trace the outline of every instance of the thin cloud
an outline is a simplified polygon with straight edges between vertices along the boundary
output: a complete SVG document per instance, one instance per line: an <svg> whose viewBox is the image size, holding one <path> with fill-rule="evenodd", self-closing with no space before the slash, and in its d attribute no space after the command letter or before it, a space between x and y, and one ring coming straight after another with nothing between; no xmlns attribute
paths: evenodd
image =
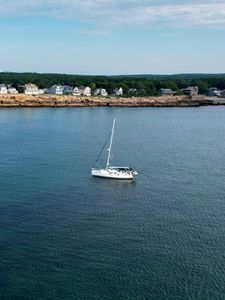
<svg viewBox="0 0 225 300"><path fill-rule="evenodd" d="M174 28L182 26L191 27L225 27L225 5L221 0L214 3L207 1L199 1L197 5L195 1L173 1L174 4L167 0L145 0L141 1L137 0L68 0L12 0L8 1L4 0L0 0L0 16L45 16L53 18L61 18L70 20L74 20L100 27L117 28L123 26L148 26L148 25Z"/></svg>

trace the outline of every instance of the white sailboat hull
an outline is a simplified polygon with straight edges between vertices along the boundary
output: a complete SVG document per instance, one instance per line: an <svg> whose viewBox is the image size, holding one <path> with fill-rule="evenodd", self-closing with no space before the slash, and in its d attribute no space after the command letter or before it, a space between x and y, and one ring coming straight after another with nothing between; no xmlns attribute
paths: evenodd
<svg viewBox="0 0 225 300"><path fill-rule="evenodd" d="M134 179L133 173L131 172L127 172L121 171L110 169L92 169L92 176L98 177L109 178L109 179L132 180Z"/></svg>
<svg viewBox="0 0 225 300"><path fill-rule="evenodd" d="M131 168L127 167L117 167L113 166L110 164L110 160L112 159L111 155L111 151L113 139L115 123L115 119L114 118L113 123L111 135L110 142L108 150L108 154L106 167L105 169L101 168L92 168L91 172L92 174L92 176L99 177L114 179L127 180L132 180L134 179L134 175L138 175L136 174L138 173ZM104 145L95 163L96 164L101 153L104 148L105 145Z"/></svg>

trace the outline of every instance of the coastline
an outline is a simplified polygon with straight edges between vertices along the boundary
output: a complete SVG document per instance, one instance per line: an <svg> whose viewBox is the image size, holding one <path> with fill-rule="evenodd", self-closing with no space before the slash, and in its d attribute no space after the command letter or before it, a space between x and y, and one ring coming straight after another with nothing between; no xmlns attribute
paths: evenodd
<svg viewBox="0 0 225 300"><path fill-rule="evenodd" d="M210 105L225 105L225 99L215 99L215 97L208 97L203 95L193 96L179 96L137 97L124 98L120 97L119 98L115 97L81 97L66 95L30 95L18 94L14 95L10 94L0 95L0 107L97 107L101 106L116 107L196 107Z"/></svg>

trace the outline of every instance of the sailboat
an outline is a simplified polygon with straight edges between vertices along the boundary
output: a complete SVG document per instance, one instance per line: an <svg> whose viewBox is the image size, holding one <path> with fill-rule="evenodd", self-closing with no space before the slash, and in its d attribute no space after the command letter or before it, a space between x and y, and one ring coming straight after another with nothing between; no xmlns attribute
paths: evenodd
<svg viewBox="0 0 225 300"><path fill-rule="evenodd" d="M91 170L91 175L97 177L101 177L113 179L118 179L133 180L134 176L138 174L137 171L136 171L129 167L116 167L111 165L112 155L111 157L111 152L113 140L115 124L115 120L114 118L111 133L110 141L108 150L108 154L106 166L105 168L97 168L93 167ZM95 163L96 164L105 146L108 141L109 137L108 137L105 144L102 149Z"/></svg>

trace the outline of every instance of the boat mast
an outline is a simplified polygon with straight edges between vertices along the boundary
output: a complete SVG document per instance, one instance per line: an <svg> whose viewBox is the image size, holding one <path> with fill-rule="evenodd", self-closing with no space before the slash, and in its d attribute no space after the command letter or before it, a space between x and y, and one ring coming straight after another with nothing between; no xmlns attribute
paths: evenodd
<svg viewBox="0 0 225 300"><path fill-rule="evenodd" d="M108 150L108 155L106 167L106 170L108 170L110 162L111 155L111 151L113 139L114 131L115 124L115 120L114 118L113 123L111 135L110 144Z"/></svg>

